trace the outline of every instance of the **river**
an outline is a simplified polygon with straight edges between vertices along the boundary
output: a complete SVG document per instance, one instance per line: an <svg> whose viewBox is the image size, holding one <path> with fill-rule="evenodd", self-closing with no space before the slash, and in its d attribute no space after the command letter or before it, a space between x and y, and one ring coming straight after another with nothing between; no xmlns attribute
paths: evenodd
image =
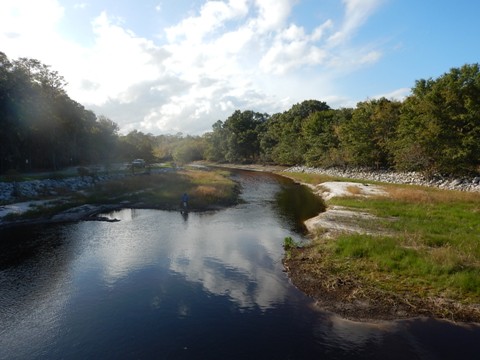
<svg viewBox="0 0 480 360"><path fill-rule="evenodd" d="M183 214L171 211L125 209L104 215L121 221L115 222L81 222L70 224L29 227L0 231L0 359L383 359L440 359L477 358L480 327L473 324L458 324L430 319L370 323L345 320L316 308L313 302L290 283L282 265L284 238L288 236L300 242L305 240L299 221L319 204L306 189L288 180L268 174L239 171L236 176L242 187L242 204L221 211Z"/></svg>

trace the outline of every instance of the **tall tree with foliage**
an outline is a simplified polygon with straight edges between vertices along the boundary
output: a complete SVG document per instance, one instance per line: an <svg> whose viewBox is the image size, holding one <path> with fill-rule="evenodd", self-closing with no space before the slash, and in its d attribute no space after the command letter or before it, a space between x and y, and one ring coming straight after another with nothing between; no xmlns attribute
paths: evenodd
<svg viewBox="0 0 480 360"><path fill-rule="evenodd" d="M221 162L226 161L227 145L227 130L225 129L221 120L219 120L212 125L212 132L206 133L204 136L206 141L205 158L210 161Z"/></svg>
<svg viewBox="0 0 480 360"><path fill-rule="evenodd" d="M257 160L260 154L260 134L263 130L263 125L267 119L268 115L251 111L250 110L244 111L237 110L227 119L223 125L226 137L226 150L225 159L228 161L233 163L238 162L253 162Z"/></svg>
<svg viewBox="0 0 480 360"><path fill-rule="evenodd" d="M276 163L286 165L301 164L304 160L304 155L307 149L307 145L303 136L302 130L304 121L312 114L323 111L330 110L330 107L324 102L313 100L307 100L300 103L293 105L291 109L277 116L274 116L272 121L267 124L267 134L265 135L263 144L265 150L270 152L272 160ZM272 150L268 149L267 145L273 145Z"/></svg>
<svg viewBox="0 0 480 360"><path fill-rule="evenodd" d="M21 58L11 62L4 53L0 53L0 173L10 170L24 170L47 169L54 170L68 165L89 164L114 153L114 147L117 125L112 122L97 119L96 115L68 97L64 89L66 83L62 76L48 66L35 59Z"/></svg>
<svg viewBox="0 0 480 360"><path fill-rule="evenodd" d="M34 134L34 141L35 151L40 151L44 156L40 165L56 170L61 164L65 137L62 133L62 124L63 120L59 115L57 108L58 104L67 96L64 90L66 83L63 77L58 74L58 72L50 70L50 67L35 59L21 58L13 62L17 72L22 72L30 81L29 87L30 92L29 96L26 100L30 102L29 109L33 111L27 120L29 124L29 130Z"/></svg>
<svg viewBox="0 0 480 360"><path fill-rule="evenodd" d="M304 156L304 160L307 165L312 166L336 165L336 160L331 157L338 147L339 141L335 131L335 128L339 121L338 110L325 110L313 113L304 120L302 127L302 133L304 141L306 145L306 150Z"/></svg>
<svg viewBox="0 0 480 360"><path fill-rule="evenodd" d="M412 90L412 95L405 100L402 109L402 114L396 143L395 160L398 169L420 170L431 173L437 172L451 174L460 174L478 171L480 160L480 69L478 64L474 64L452 69L437 79L418 80Z"/></svg>
<svg viewBox="0 0 480 360"><path fill-rule="evenodd" d="M130 161L134 159L139 158L146 160L148 162L154 162L154 150L157 146L157 140L155 136L151 134L145 134L142 132L135 130L133 130L126 135L119 138L120 152L123 158Z"/></svg>
<svg viewBox="0 0 480 360"><path fill-rule="evenodd" d="M18 138L20 131L18 122L16 119L14 107L15 105L15 100L12 93L15 86L13 76L13 65L5 54L0 51L0 145L0 173L12 163L20 157L19 149L17 145L20 140Z"/></svg>
<svg viewBox="0 0 480 360"><path fill-rule="evenodd" d="M358 103L356 108L353 111L351 119L343 123L338 130L341 146L344 150L348 163L356 166L381 167L390 167L393 162L393 155L392 144L395 139L400 113L401 102L393 101L383 98L376 100L371 100Z"/></svg>
<svg viewBox="0 0 480 360"><path fill-rule="evenodd" d="M91 129L91 140L89 148L92 159L94 163L98 163L109 166L115 158L118 139L118 132L119 128L117 124L106 116L99 116Z"/></svg>
<svg viewBox="0 0 480 360"><path fill-rule="evenodd" d="M202 160L204 157L205 148L206 146L204 138L196 136L185 136L187 137L182 137L173 150L173 159L175 163L182 164L186 164L193 161Z"/></svg>

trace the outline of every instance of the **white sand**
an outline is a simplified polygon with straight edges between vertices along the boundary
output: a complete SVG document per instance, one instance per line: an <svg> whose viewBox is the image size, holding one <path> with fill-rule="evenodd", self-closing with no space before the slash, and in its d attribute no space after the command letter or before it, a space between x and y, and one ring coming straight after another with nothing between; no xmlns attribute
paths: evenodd
<svg viewBox="0 0 480 360"><path fill-rule="evenodd" d="M316 191L326 200L328 200L336 196L351 196L355 195L364 196L375 196L386 195L386 192L379 186L369 184L365 184L352 182L325 182L320 184L316 187ZM356 188L354 192L350 191L349 188L351 189Z"/></svg>

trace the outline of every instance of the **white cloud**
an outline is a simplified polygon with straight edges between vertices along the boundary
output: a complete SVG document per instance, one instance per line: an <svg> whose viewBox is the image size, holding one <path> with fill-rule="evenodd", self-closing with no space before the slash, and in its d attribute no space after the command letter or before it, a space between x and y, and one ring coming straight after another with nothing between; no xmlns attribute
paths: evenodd
<svg viewBox="0 0 480 360"><path fill-rule="evenodd" d="M324 62L329 55L326 50L314 45L314 42L319 38L321 29L328 27L328 23L315 29L312 35L305 34L304 29L293 24L278 34L273 44L260 61L260 66L263 71L275 74L283 74L292 69L300 67L304 65L318 65Z"/></svg>
<svg viewBox="0 0 480 360"><path fill-rule="evenodd" d="M49 35L54 32L58 22L63 17L64 9L56 0L39 0L34 2L27 0L3 0L0 4L0 34L11 33L15 33L33 37L40 38L45 35Z"/></svg>
<svg viewBox="0 0 480 360"><path fill-rule="evenodd" d="M88 4L86 3L76 3L75 5L74 3L74 8L77 9L84 9L88 7Z"/></svg>
<svg viewBox="0 0 480 360"><path fill-rule="evenodd" d="M384 0L343 0L345 7L345 17L340 29L329 38L329 42L333 45L337 45L342 43L349 39L360 26L364 24L370 15L382 4Z"/></svg>
<svg viewBox="0 0 480 360"><path fill-rule="evenodd" d="M236 0L231 0L227 3L219 1L207 1L202 7L198 16L189 17L181 21L180 23L165 30L169 43L174 43L178 41L186 41L189 43L201 43L204 37L209 34L222 27L226 21L245 16L248 11L246 1Z"/></svg>
<svg viewBox="0 0 480 360"><path fill-rule="evenodd" d="M99 14L91 21L92 37L82 45L68 40L57 29L65 14L58 0L2 0L0 7L0 42L3 50L11 59L23 56L37 58L62 74L68 82L67 91L71 97L97 113L106 115L119 124L123 133L134 129L155 133L178 132L198 134L210 129L215 120L227 118L235 109L248 109L271 113L285 110L294 103L308 98L331 99L337 103L349 101L336 93L335 74L373 64L381 58L382 52L366 43L356 48L347 46L346 42L378 7L382 0L344 0L345 14L342 23L329 19L309 28L290 21L294 5L302 4L296 0L250 0L206 1L198 12L186 17L175 25L164 29L160 37L154 40L138 35L127 26L127 21L104 12ZM162 11L162 3L157 3L156 11Z"/></svg>
<svg viewBox="0 0 480 360"><path fill-rule="evenodd" d="M373 98L378 99L382 98L391 99L399 101L403 101L405 98L411 94L411 89L409 88L400 88L387 93L373 96Z"/></svg>
<svg viewBox="0 0 480 360"><path fill-rule="evenodd" d="M45 42L46 38L54 39L58 38L56 31L57 26L64 13L63 7L55 0L42 0L33 2L26 0L3 0L0 4L0 42L2 45L2 51L5 51L9 57L14 57L27 56L32 53L38 55L47 51L41 51L44 46L49 46Z"/></svg>
<svg viewBox="0 0 480 360"><path fill-rule="evenodd" d="M254 0L258 11L258 17L254 19L251 25L260 33L272 31L276 31L284 26L291 12L294 2L291 0Z"/></svg>
<svg viewBox="0 0 480 360"><path fill-rule="evenodd" d="M118 99L125 102L136 100L126 92L132 86L158 77L162 72L161 59L155 59L155 55L163 52L153 42L137 36L132 32L123 28L119 23L114 23L105 12L94 20L92 24L95 37L95 42L93 48L85 50L82 67L80 73L82 82L89 81L98 85L94 92L84 88L74 92L77 96L92 104L97 104L105 103L109 98ZM163 51L165 58L168 54Z"/></svg>
<svg viewBox="0 0 480 360"><path fill-rule="evenodd" d="M333 21L330 19L326 21L323 24L314 29L314 30L311 36L311 40L316 42L317 41L321 40L324 36L325 32L332 28L333 26Z"/></svg>

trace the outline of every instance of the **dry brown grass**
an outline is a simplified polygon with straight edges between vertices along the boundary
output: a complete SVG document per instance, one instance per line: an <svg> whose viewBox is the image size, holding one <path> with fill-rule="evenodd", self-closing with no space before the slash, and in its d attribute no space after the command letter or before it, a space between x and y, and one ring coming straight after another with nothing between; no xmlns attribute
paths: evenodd
<svg viewBox="0 0 480 360"><path fill-rule="evenodd" d="M219 171L199 170L187 170L177 172L186 176L187 176L192 183L200 185L225 184L229 184L229 175L228 171Z"/></svg>
<svg viewBox="0 0 480 360"><path fill-rule="evenodd" d="M357 186L351 185L346 188L348 192L352 194L353 195L362 195L363 193L362 189L361 188Z"/></svg>
<svg viewBox="0 0 480 360"><path fill-rule="evenodd" d="M202 185L198 185L193 191L192 195L195 196L213 196L218 195L219 191L218 188L212 186Z"/></svg>
<svg viewBox="0 0 480 360"><path fill-rule="evenodd" d="M417 203L429 203L433 200L431 195L426 190L413 188L393 187L389 187L385 189L392 200L394 200Z"/></svg>
<svg viewBox="0 0 480 360"><path fill-rule="evenodd" d="M385 189L388 193L388 197L393 200L402 201L412 203L428 204L433 203L442 203L458 201L475 202L480 202L480 193L443 190L440 189L408 186L409 187L385 185ZM476 209L480 211L480 207Z"/></svg>

